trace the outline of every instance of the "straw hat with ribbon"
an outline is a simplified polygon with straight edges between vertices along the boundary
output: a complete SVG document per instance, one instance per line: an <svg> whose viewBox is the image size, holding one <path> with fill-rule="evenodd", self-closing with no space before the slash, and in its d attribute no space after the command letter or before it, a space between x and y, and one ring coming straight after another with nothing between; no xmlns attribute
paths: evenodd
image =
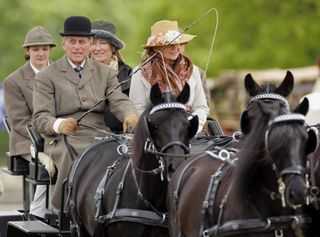
<svg viewBox="0 0 320 237"><path fill-rule="evenodd" d="M192 40L192 39L197 36L188 34L183 34L179 35L180 33L177 21L163 20L162 20L155 23L151 26L151 35L148 39L147 43L144 45L142 45L143 48L147 48L161 46L167 45L168 43L173 44L181 44L186 43Z"/></svg>

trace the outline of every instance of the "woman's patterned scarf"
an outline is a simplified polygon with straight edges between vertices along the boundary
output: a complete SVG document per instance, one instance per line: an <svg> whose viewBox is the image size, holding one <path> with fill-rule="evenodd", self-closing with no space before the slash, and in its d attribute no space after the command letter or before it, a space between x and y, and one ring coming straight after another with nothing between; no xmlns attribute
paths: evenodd
<svg viewBox="0 0 320 237"><path fill-rule="evenodd" d="M113 54L110 61L109 66L116 71L116 72L118 76L119 71L118 66L118 60L117 56Z"/></svg>
<svg viewBox="0 0 320 237"><path fill-rule="evenodd" d="M185 84L189 79L192 73L193 65L190 59L180 54L178 58L175 62L173 67L167 64L164 65L164 63L160 55L158 54L149 62L144 65L141 69L142 74L145 78L152 86L156 83L158 83L160 88L162 92L169 90L175 95L178 95L182 90ZM141 63L143 64L145 60Z"/></svg>

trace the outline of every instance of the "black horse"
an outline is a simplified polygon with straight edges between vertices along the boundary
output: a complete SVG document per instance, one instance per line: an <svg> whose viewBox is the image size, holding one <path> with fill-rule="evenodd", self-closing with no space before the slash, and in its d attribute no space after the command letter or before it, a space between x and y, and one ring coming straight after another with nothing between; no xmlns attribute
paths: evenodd
<svg viewBox="0 0 320 237"><path fill-rule="evenodd" d="M282 82L277 86L269 82L266 83L260 86L252 77L250 73L246 75L244 81L244 86L250 98L246 109L242 113L240 123L241 132L245 135L249 133L252 125L256 119L257 115L259 118L260 113L255 110L260 110L256 105L256 101L264 101L268 103L272 103L277 102L282 108L278 115L290 112L289 111L289 103L285 98L289 96L293 89L294 85L294 78L291 72L287 71L286 75Z"/></svg>
<svg viewBox="0 0 320 237"><path fill-rule="evenodd" d="M189 139L194 136L198 128L198 118L189 116L184 106L188 99L191 91L187 83L182 92L176 97L169 93L162 93L156 84L151 89L150 98L151 104L141 116L134 134L132 147L120 143L118 138L101 142L88 149L73 166L70 178L70 193L69 202L70 214L79 236L114 236L118 237L125 236L168 236L166 198L168 177L183 160L184 155L189 152Z"/></svg>
<svg viewBox="0 0 320 237"><path fill-rule="evenodd" d="M256 236L259 232L261 236L272 236L285 232L293 235L300 231L298 224L299 218L293 215L293 208L304 204L307 194L307 189L305 181L305 168L308 154L315 148L315 134L308 135L303 116L299 114L287 114L274 117L278 113L279 103L257 102L260 112L260 118L252 125L252 129L241 142L241 153L237 156L226 150L220 150L216 153L211 152L191 159L182 164L174 174L170 183L168 193L168 200L170 223L170 236ZM308 103L306 99L294 112L303 114L307 112ZM271 116L275 119L270 121Z"/></svg>
<svg viewBox="0 0 320 237"><path fill-rule="evenodd" d="M317 148L314 153L309 156L309 165L308 170L310 186L310 203L304 207L304 213L310 216L312 222L308 231L306 235L308 237L320 237L320 224L319 226L320 220L320 167L319 169L320 163L320 148L319 144L320 138L320 124L316 124L314 125L310 125L310 129L312 129L316 132L317 136Z"/></svg>

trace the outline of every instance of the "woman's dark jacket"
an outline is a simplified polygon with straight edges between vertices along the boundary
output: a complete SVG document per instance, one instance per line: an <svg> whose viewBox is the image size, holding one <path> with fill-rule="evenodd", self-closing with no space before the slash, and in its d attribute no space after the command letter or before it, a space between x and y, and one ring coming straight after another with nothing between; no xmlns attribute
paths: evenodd
<svg viewBox="0 0 320 237"><path fill-rule="evenodd" d="M124 82L121 86L122 92L128 96L129 96L129 91L130 87L131 79L132 68L120 60L118 63L119 70L118 79L120 83L128 79L128 81ZM110 128L112 132L117 133L122 133L123 131L122 125L123 123L116 118L110 111L109 108L108 103L107 101L104 113L104 118L106 125Z"/></svg>

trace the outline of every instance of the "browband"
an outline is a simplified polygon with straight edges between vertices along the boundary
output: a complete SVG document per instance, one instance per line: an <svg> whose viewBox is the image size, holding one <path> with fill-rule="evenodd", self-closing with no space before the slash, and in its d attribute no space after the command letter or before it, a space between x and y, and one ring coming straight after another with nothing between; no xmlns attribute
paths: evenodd
<svg viewBox="0 0 320 237"><path fill-rule="evenodd" d="M276 117L269 122L269 126L275 123L291 121L300 121L305 122L305 116L301 114L296 113L292 113L290 114L280 115Z"/></svg>
<svg viewBox="0 0 320 237"><path fill-rule="evenodd" d="M162 103L164 104L160 104L155 106L150 110L149 115L151 115L156 112L161 110L170 109L181 109L185 111L186 111L186 107L183 104L179 103Z"/></svg>
<svg viewBox="0 0 320 237"><path fill-rule="evenodd" d="M250 99L249 104L254 101L264 99L268 99L279 100L283 101L286 105L287 106L289 107L289 104L287 100L282 96L278 94L272 93L267 93L263 94L260 94L255 96Z"/></svg>

